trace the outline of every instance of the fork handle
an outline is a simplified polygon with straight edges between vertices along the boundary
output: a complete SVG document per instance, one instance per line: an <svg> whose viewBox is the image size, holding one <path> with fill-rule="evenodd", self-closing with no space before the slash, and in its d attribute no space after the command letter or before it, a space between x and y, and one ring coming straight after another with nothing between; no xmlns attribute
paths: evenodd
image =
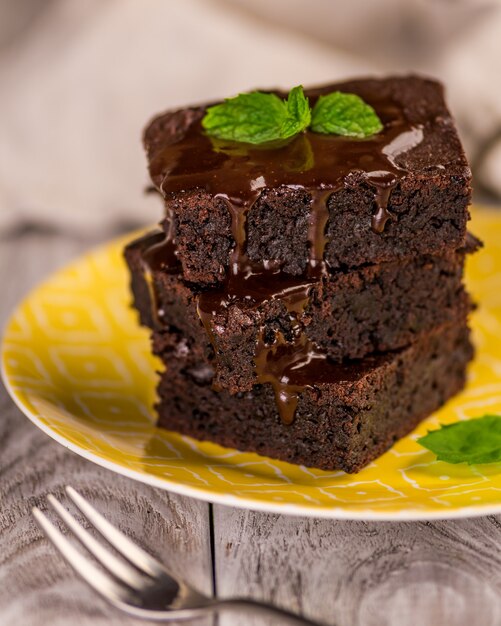
<svg viewBox="0 0 501 626"><path fill-rule="evenodd" d="M219 611L250 611L273 617L280 618L279 624L294 626L326 626L325 623L315 622L299 616L284 609L279 608L273 605L266 603L244 598L234 598L230 599L217 599L211 607Z"/></svg>

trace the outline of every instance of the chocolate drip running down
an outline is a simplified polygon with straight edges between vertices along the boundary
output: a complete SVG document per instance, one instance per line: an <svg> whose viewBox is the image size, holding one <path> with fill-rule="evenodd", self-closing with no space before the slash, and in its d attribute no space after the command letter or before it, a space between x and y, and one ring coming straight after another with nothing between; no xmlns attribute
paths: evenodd
<svg viewBox="0 0 501 626"><path fill-rule="evenodd" d="M143 260L144 278L148 288L151 305L151 315L156 325L160 326L164 323L162 322L163 312L159 304L160 300L157 295L153 278L153 272L157 271L161 271L169 273L180 273L181 269L177 255L175 242L173 234L173 222L171 221L167 232L160 232L155 236L152 244L145 248ZM150 234L146 234L144 238L145 243L149 240Z"/></svg>
<svg viewBox="0 0 501 626"><path fill-rule="evenodd" d="M296 385L294 381L294 373L287 373L287 369L300 368L309 363L309 382L319 378L314 373L310 362L315 349L306 336L300 318L309 301L311 287L316 281L312 278L291 276L279 271L262 269L253 273L249 272L244 276L240 274L230 275L223 287L203 292L198 297L198 313L212 342L212 323L223 310L231 306L233 302L246 300L254 305L271 300L280 300L286 307L290 317L293 337L291 342L287 342L281 332L277 331L274 341L270 344L266 343L263 326L257 339L254 359L257 382L272 384L275 394L280 415L284 423L290 423L293 418L298 398L298 394L305 385L301 384Z"/></svg>
<svg viewBox="0 0 501 626"><path fill-rule="evenodd" d="M210 339L214 318L235 301L242 300L257 304L270 300L281 300L288 309L293 330L293 341L288 343L279 331L273 343L267 345L262 331L256 342L255 367L257 382L271 384L274 388L279 413L285 423L292 422L301 390L321 382L346 380L351 367L330 363L306 336L301 318L308 305L312 286L320 281L327 269L323 260L329 216L329 196L349 183L347 179L352 172L362 172L369 186L374 189L374 211L369 225L375 233L382 233L393 216L388 207L391 192L407 172L397 164L398 156L419 144L423 137L422 128L409 123L400 106L373 93L367 100L376 110L384 125L380 133L364 140L307 132L289 141L257 147L209 138L201 127L204 108L189 110L190 122L183 136L160 151L151 164L152 176L161 180L160 189L165 196L194 188L204 189L213 196L224 199L231 215L232 236L235 242L226 279L221 286L203 291L198 297L198 312ZM283 273L274 258L256 265L246 254L246 222L249 211L265 189L282 187L305 189L311 198L308 237L310 249L309 261L304 275L296 277ZM178 265L175 253L174 232L149 252L147 263L167 270ZM312 106L320 93L309 92Z"/></svg>

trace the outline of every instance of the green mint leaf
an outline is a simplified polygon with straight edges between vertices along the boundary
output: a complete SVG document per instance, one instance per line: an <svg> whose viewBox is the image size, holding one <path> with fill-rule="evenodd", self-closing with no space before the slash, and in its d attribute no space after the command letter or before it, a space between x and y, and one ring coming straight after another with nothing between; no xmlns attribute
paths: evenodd
<svg viewBox="0 0 501 626"><path fill-rule="evenodd" d="M286 139L297 134L306 128L310 121L310 111L308 101L304 95L302 86L293 88L285 102L276 95L257 92L242 94L226 100L222 103L208 108L202 121L202 125L209 135L222 139L255 144L264 143L280 139Z"/></svg>
<svg viewBox="0 0 501 626"><path fill-rule="evenodd" d="M495 415L486 415L482 417L448 425L442 425L439 430L429 432L425 436L418 439L418 443L436 454L438 460L445 461L449 463L458 463L465 462L469 464L476 464L501 462L501 416Z"/></svg>
<svg viewBox="0 0 501 626"><path fill-rule="evenodd" d="M359 138L366 138L379 132L383 129L383 124L372 107L366 103L358 96L354 94L338 92L334 92L324 96L320 96L312 112L311 129L315 132L327 134L334 134Z"/></svg>
<svg viewBox="0 0 501 626"><path fill-rule="evenodd" d="M282 138L288 138L299 133L308 127L311 121L311 111L308 98L304 94L302 86L297 86L291 90L285 103L287 111L287 115L282 127Z"/></svg>

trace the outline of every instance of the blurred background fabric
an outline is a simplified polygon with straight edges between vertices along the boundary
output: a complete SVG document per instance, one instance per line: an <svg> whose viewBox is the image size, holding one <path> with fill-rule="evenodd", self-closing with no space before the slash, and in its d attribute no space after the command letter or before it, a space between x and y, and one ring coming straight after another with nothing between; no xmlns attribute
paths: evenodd
<svg viewBox="0 0 501 626"><path fill-rule="evenodd" d="M106 231L160 220L159 198L144 193L148 180L141 142L141 131L149 118L166 108L235 95L238 91L275 86L312 85L358 75L416 72L438 77L446 83L449 103L455 116L474 169L476 189L482 200L501 200L501 3L495 0L17 0L0 0L0 232L32 223L72 229L77 232Z"/></svg>

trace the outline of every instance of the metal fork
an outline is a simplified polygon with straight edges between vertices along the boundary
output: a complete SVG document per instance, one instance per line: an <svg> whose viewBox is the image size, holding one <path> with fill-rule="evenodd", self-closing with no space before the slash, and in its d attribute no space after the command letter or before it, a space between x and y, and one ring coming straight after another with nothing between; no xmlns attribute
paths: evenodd
<svg viewBox="0 0 501 626"><path fill-rule="evenodd" d="M50 494L47 499L52 507L73 534L103 568L100 568L75 547L38 507L33 508L33 514L41 529L59 552L81 577L99 594L115 606L132 616L153 621L189 620L209 613L225 611L249 611L279 618L279 623L300 626L317 626L321 625L266 603L243 598L225 599L210 598L200 593L168 572L162 564L134 543L96 511L76 490L68 486L66 490L68 496L95 530L117 551L122 558L116 556L92 535Z"/></svg>

